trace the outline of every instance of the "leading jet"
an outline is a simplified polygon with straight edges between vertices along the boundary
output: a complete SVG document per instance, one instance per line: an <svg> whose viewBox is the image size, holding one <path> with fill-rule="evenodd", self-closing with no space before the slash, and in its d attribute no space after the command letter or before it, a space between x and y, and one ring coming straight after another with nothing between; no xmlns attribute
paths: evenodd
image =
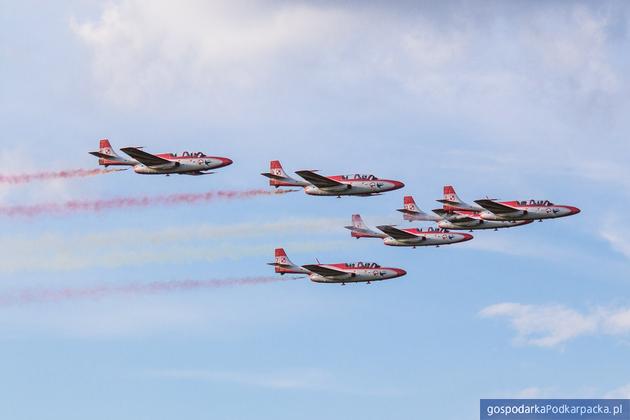
<svg viewBox="0 0 630 420"><path fill-rule="evenodd" d="M528 224L532 222L531 220L522 221L490 220L484 220L480 215L480 211L468 210L462 210L449 206L445 209L436 209L432 210L434 214L427 214L418 208L412 196L404 196L404 208L396 210L403 213L404 220L411 221L431 221L436 223L441 229L456 230L473 230L494 229L514 227ZM452 204L462 203L467 206L472 207L458 199L450 201Z"/></svg>
<svg viewBox="0 0 630 420"><path fill-rule="evenodd" d="M230 158L212 156L208 156L201 152L184 152L179 156L175 153L150 154L137 147L127 147L120 149L125 153L131 157L131 159L122 157L113 150L110 143L107 139L101 139L98 151L89 153L99 158L99 165L107 166L132 166L134 171L139 174L162 175L178 174L198 176L212 174L209 170L216 169L230 165L234 162Z"/></svg>
<svg viewBox="0 0 630 420"><path fill-rule="evenodd" d="M479 217L485 221L514 222L539 220L571 216L580 213L580 209L576 207L567 205L557 205L547 200L524 200L502 201L487 198L483 199L475 200L476 205L471 205L461 200L457 195L452 186L444 186L444 198L436 201L443 203L443 210L447 212L460 213L477 213Z"/></svg>
<svg viewBox="0 0 630 420"><path fill-rule="evenodd" d="M475 200L474 202L485 209L479 213L484 220L495 221L530 221L537 220L541 223L543 219L566 217L580 213L580 209L576 207L567 205L556 205L547 200L524 200L504 201L500 202L496 200L486 199Z"/></svg>
<svg viewBox="0 0 630 420"><path fill-rule="evenodd" d="M382 233L377 232L370 229L366 226L359 214L354 214L352 217L352 225L344 227L351 231L351 236L355 238L378 238L382 239L385 245L394 246L404 246L416 248L418 246L434 246L447 245L467 241L473 239L473 236L467 233L451 232L447 230L430 228L426 229L410 228L400 229L392 225L382 225L377 227Z"/></svg>
<svg viewBox="0 0 630 420"><path fill-rule="evenodd" d="M353 282L365 282L369 284L373 281L378 281L392 279L406 275L406 271L399 268L382 267L375 263L366 263L362 262L352 263L319 264L311 264L300 266L295 265L288 257L283 248L277 248L275 251L275 261L267 264L275 266L275 272L282 275L291 273L296 274L303 274L309 277L311 281L319 283L338 283L343 284Z"/></svg>
<svg viewBox="0 0 630 420"><path fill-rule="evenodd" d="M384 192L396 190L404 187L403 182L392 180L379 178L373 175L364 175L360 174L325 176L321 175L311 170L300 170L295 173L305 180L303 181L297 180L287 175L279 161L275 160L270 162L270 172L260 174L270 179L268 184L275 187L287 187L298 186L303 187L306 194L318 196L335 196L340 197L344 195L366 196L379 195Z"/></svg>

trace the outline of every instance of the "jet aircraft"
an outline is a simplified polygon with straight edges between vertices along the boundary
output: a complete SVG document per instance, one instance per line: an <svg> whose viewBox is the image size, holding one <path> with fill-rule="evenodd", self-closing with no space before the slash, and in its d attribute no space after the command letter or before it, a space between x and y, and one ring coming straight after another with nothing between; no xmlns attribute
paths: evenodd
<svg viewBox="0 0 630 420"><path fill-rule="evenodd" d="M433 228L424 229L412 228L399 229L392 225L382 225L377 227L382 233L377 232L368 228L363 221L360 215L354 214L352 217L352 225L344 228L351 230L351 236L358 239L363 237L370 238L382 238L385 245L394 246L409 246L415 248L418 246L434 246L447 245L467 241L473 239L473 236L467 233L451 232L445 229Z"/></svg>
<svg viewBox="0 0 630 420"><path fill-rule="evenodd" d="M385 179L381 179L373 175L354 174L350 175L323 176L311 170L302 170L295 173L306 181L297 180L287 175L283 169L280 162L276 160L270 162L270 172L260 174L270 179L269 185L276 187L293 186L298 186L303 187L306 194L320 196L335 196L339 197L343 195L369 196L378 195L384 192L396 190L405 187L403 183L399 181Z"/></svg>
<svg viewBox="0 0 630 420"><path fill-rule="evenodd" d="M484 220L495 221L528 221L539 220L541 223L543 219L557 218L569 216L580 213L580 209L576 207L567 205L557 205L552 203L547 200L524 200L504 201L500 202L496 200L487 199L476 200L474 201L486 210L479 213Z"/></svg>
<svg viewBox="0 0 630 420"><path fill-rule="evenodd" d="M392 279L406 275L406 271L399 268L382 267L375 263L363 262L351 263L319 264L311 264L300 266L295 265L287 256L283 248L277 248L275 251L275 261L267 264L275 266L275 272L282 275L291 273L296 274L303 274L309 277L310 281L321 283L340 283L343 285L350 282L368 282Z"/></svg>
<svg viewBox="0 0 630 420"><path fill-rule="evenodd" d="M418 208L412 196L404 196L404 208L396 210L403 213L404 220L411 221L434 221L441 229L458 230L473 230L506 228L520 226L531 223L533 221L496 221L484 220L480 215L479 211L467 210L459 210L453 207L447 206L447 210L443 209L437 209L431 210L436 214L427 214ZM458 198L458 203L463 203Z"/></svg>
<svg viewBox="0 0 630 420"><path fill-rule="evenodd" d="M112 148L110 142L106 139L100 140L99 151L89 153L99 158L99 165L108 166L132 166L134 171L139 174L161 174L168 175L173 174L196 175L194 176L212 174L207 171L227 166L233 163L231 159L223 157L208 156L201 152L184 152L179 156L175 153L150 154L137 147L127 147L120 149L132 158L130 159L119 156Z"/></svg>
<svg viewBox="0 0 630 420"><path fill-rule="evenodd" d="M444 198L436 201L443 203L443 210L457 214L469 214L474 211L479 217L485 221L508 221L512 222L529 221L565 217L580 213L580 209L576 207L567 205L556 205L547 200L524 200L502 201L487 198L485 199L475 200L476 206L462 201L457 195L452 186L444 186Z"/></svg>

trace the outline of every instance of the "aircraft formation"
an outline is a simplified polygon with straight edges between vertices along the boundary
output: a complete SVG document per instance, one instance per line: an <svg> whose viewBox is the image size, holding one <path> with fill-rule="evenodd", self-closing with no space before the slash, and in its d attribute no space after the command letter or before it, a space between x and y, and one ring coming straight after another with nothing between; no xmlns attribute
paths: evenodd
<svg viewBox="0 0 630 420"><path fill-rule="evenodd" d="M520 200L502 201L487 198L475 200L474 206L461 200L452 186L448 185L443 188L443 198L437 200L443 207L431 210L433 214L426 213L419 208L412 196L404 196L402 209L396 209L403 214L403 220L411 222L433 222L437 226L425 228L401 228L391 224L375 226L378 231L369 228L359 214L352 215L352 225L346 227L354 238L380 238L384 245L398 247L415 247L451 245L474 239L472 234L455 231L494 230L523 226L538 220L566 217L580 213L579 208L568 205L557 205L547 200ZM140 147L126 147L119 149L130 157L122 157L113 150L109 141L103 138L100 142L98 151L89 153L99 158L98 163L102 166L131 166L137 174L167 175L176 174L199 176L214 173L209 171L231 165L234 161L225 157L209 156L201 152L165 153L154 154L146 152ZM269 185L276 188L285 187L301 187L307 195L340 197L345 196L369 197L400 189L406 186L401 181L378 177L371 174L323 175L317 170L299 170L294 173L303 180L288 176L279 160L272 160L269 171L261 174L269 179ZM274 266L276 273L304 275L314 282L323 283L337 283L366 282L388 280L406 275L406 270L399 268L382 266L373 262L360 262L344 263L295 265L288 257L283 248L275 248L275 261L268 264Z"/></svg>

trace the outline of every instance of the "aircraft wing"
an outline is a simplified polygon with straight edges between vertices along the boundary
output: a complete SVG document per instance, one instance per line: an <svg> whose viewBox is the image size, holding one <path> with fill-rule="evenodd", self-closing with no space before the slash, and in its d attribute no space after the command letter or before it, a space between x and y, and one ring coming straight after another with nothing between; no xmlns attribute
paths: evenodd
<svg viewBox="0 0 630 420"><path fill-rule="evenodd" d="M344 271L343 271L321 266L322 265L316 265L305 265L301 267L315 273L321 275L325 277L332 277L346 275L350 274Z"/></svg>
<svg viewBox="0 0 630 420"><path fill-rule="evenodd" d="M135 159L139 162L149 167L154 166L159 166L169 164L175 164L177 163L154 155L146 152L134 147L125 147L120 150Z"/></svg>
<svg viewBox="0 0 630 420"><path fill-rule="evenodd" d="M475 200L475 204L476 203L487 210L495 214L504 214L518 212L522 212L522 210L497 202L493 200L485 199Z"/></svg>
<svg viewBox="0 0 630 420"><path fill-rule="evenodd" d="M393 238L398 240L413 239L418 237L418 236L390 225L383 225L381 226L377 226L377 228Z"/></svg>
<svg viewBox="0 0 630 420"><path fill-rule="evenodd" d="M315 173L315 172L307 170L300 170L295 173L318 188L326 188L337 187L345 184L338 182L326 177Z"/></svg>

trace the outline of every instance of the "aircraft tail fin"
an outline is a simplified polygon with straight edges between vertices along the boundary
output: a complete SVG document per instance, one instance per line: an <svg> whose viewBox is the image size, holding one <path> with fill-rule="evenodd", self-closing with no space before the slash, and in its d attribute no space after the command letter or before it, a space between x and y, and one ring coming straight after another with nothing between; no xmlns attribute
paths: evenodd
<svg viewBox="0 0 630 420"><path fill-rule="evenodd" d="M436 221L440 219L435 216L428 214L418 208L413 197L411 196L404 196L404 208L396 210L403 213L403 219L409 221Z"/></svg>
<svg viewBox="0 0 630 420"><path fill-rule="evenodd" d="M383 238L386 236L381 233L376 232L368 228L364 222L359 214L352 214L352 226L345 226L345 228L351 231L351 236L358 239L363 237L372 238Z"/></svg>
<svg viewBox="0 0 630 420"><path fill-rule="evenodd" d="M277 188L281 186L305 186L309 185L307 182L301 181L295 179L287 175L282 166L279 160L272 160L270 163L270 171L267 173L260 174L270 179L268 184Z"/></svg>
<svg viewBox="0 0 630 420"><path fill-rule="evenodd" d="M110 165L133 165L136 163L120 156L114 151L108 139L101 139L99 143L99 150L95 152L88 152L91 154L99 158L99 165L109 166Z"/></svg>
<svg viewBox="0 0 630 420"><path fill-rule="evenodd" d="M295 265L288 257L284 249L282 248L276 248L274 262L268 264L275 267L275 272L280 274L293 273L298 273L300 274L307 273L307 271L301 267Z"/></svg>
<svg viewBox="0 0 630 420"><path fill-rule="evenodd" d="M476 211L480 211L484 209L471 205L467 203L460 199L455 190L453 186L449 185L445 185L443 189L443 199L437 200L439 202L444 204L443 208L450 210L458 209Z"/></svg>

